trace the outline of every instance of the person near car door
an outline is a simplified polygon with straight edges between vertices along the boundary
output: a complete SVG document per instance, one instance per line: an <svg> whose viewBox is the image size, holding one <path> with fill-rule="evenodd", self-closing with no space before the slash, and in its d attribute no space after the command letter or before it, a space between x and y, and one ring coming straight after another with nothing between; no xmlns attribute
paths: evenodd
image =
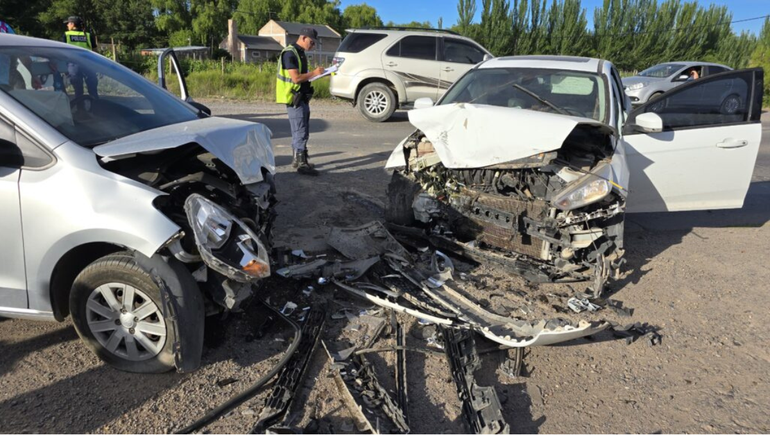
<svg viewBox="0 0 770 435"><path fill-rule="evenodd" d="M93 98L98 98L98 90L97 92L98 80L96 75L87 68L81 66L73 63L68 63L68 74L75 93L75 99L81 98L84 94L83 85L83 81L85 81L89 96ZM81 18L76 16L71 16L63 23L67 24L67 30L64 35L64 42L68 44L91 50L96 52L96 44L92 33L83 30L83 22Z"/></svg>
<svg viewBox="0 0 770 435"><path fill-rule="evenodd" d="M317 33L315 29L309 28L302 28L296 42L285 47L280 55L276 85L276 103L286 104L292 134L293 166L299 174L308 175L317 175L318 171L308 162L307 144L309 137L309 127L310 113L309 102L313 94L313 89L309 81L313 78L322 75L325 69L319 67L312 71L308 72L308 64L305 51L312 49L317 39Z"/></svg>
<svg viewBox="0 0 770 435"><path fill-rule="evenodd" d="M0 20L0 33L14 34L15 33L11 27L11 26L2 20Z"/></svg>

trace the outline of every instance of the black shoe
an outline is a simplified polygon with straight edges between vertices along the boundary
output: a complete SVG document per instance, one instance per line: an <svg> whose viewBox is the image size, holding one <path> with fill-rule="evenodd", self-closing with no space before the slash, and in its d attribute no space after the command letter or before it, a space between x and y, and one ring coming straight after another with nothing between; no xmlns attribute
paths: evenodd
<svg viewBox="0 0 770 435"><path fill-rule="evenodd" d="M315 166L309 162L309 157L308 150L306 149L302 151L301 150L302 156L302 161L307 165L312 168L316 167Z"/></svg>
<svg viewBox="0 0 770 435"><path fill-rule="evenodd" d="M302 153L301 151L297 151L295 150L293 154L292 168L297 169L300 164L300 162L302 159Z"/></svg>
<svg viewBox="0 0 770 435"><path fill-rule="evenodd" d="M298 162L297 171L299 174L306 175L317 176L319 173L313 166L308 163L307 158L307 152L308 151L304 150L297 153L300 155Z"/></svg>

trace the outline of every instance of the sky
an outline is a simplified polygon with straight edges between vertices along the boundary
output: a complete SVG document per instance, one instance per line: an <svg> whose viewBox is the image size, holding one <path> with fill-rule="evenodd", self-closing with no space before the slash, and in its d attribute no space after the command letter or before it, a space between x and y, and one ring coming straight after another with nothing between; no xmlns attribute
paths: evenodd
<svg viewBox="0 0 770 435"><path fill-rule="evenodd" d="M349 5L365 3L376 9L383 22L393 21L397 23L407 23L413 21L423 22L428 21L436 27L439 16L443 18L444 27L449 27L457 22L457 0L341 0L342 9ZM699 4L706 6L711 3L718 5L727 5L733 14L733 20L738 20L766 15L770 15L770 0L699 0ZM733 31L739 32L746 30L758 35L764 20L755 20L746 22L733 24ZM582 0L582 6L587 9L587 17L590 28L594 9L602 4L603 0ZM481 0L477 0L477 21L481 6Z"/></svg>

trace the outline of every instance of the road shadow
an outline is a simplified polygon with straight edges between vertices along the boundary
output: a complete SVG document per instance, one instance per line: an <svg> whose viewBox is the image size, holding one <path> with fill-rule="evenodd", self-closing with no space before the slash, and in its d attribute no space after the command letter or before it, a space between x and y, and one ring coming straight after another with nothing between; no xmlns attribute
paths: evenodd
<svg viewBox="0 0 770 435"><path fill-rule="evenodd" d="M72 376L0 401L0 416L4 416L2 423L2 432L13 433L87 433L96 431L139 408L147 402L169 390L176 389L183 383L200 384L199 388L207 388L223 379L200 372L182 375L173 371L161 374L140 374L121 372L101 362ZM253 333L260 316L253 305L252 312L207 322L207 326L217 322L224 323L223 331L207 331L209 335L203 356L202 367L210 366L224 361L232 362L244 368L251 367L285 351L286 342L275 344L275 335L284 335L290 331L281 324L272 327L269 335L255 341L247 350L243 344L249 334ZM0 361L0 373L7 373L28 354L48 347L77 339L74 327L70 326L13 345L0 347L5 355ZM76 351L86 353L91 351L82 343L70 344L63 353ZM213 409L218 403L205 403L204 408ZM211 346L212 341L223 341L225 345ZM177 421L167 421L167 428L176 425ZM238 386L237 391L247 388L246 384ZM201 413L198 408L189 418Z"/></svg>
<svg viewBox="0 0 770 435"><path fill-rule="evenodd" d="M266 125L273 132L272 139L291 138L291 129L287 114L268 114L269 118L264 115L256 114L238 114L234 115L221 115L226 118L256 122ZM329 122L323 119L314 119L311 111L310 128L310 134L319 133L327 130L330 126Z"/></svg>

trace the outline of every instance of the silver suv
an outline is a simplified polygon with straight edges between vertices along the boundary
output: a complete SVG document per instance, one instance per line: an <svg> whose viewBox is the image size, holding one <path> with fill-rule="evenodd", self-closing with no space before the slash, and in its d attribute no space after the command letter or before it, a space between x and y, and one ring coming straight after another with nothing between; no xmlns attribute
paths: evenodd
<svg viewBox="0 0 770 435"><path fill-rule="evenodd" d="M333 62L339 70L331 79L330 91L333 96L352 101L367 120L381 122L389 119L397 108L411 108L417 99L427 97L435 101L460 77L478 63L492 57L491 53L471 39L447 30L425 29L379 28L375 29L350 29L338 49Z"/></svg>

